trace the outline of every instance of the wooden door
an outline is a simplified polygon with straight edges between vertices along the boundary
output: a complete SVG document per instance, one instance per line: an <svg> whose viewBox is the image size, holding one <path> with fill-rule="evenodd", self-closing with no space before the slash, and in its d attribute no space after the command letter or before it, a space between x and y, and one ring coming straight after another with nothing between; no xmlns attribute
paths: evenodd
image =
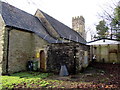
<svg viewBox="0 0 120 90"><path fill-rule="evenodd" d="M45 55L44 50L41 50L40 53L40 70L44 71L45 69Z"/></svg>

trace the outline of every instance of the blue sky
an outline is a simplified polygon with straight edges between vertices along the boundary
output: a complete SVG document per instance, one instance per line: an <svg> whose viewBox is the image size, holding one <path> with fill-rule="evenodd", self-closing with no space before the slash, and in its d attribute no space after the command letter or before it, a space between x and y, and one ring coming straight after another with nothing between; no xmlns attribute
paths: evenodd
<svg viewBox="0 0 120 90"><path fill-rule="evenodd" d="M85 19L86 30L90 29L92 33L95 33L95 24L97 24L100 19L98 15L98 13L102 13L103 9L101 8L105 8L104 9L108 7L109 7L110 4L116 1L120 1L118 0L1 0L9 3L12 5L34 15L34 14L37 9L38 8L43 11L60 21L66 25L70 27L72 26L72 17L78 16L82 15ZM90 32L88 32L88 38L86 39L90 39Z"/></svg>

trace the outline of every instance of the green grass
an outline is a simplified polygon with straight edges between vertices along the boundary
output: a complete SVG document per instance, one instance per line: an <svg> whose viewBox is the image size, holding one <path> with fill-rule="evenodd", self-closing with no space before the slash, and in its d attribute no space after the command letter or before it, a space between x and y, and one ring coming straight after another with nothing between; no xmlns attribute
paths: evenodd
<svg viewBox="0 0 120 90"><path fill-rule="evenodd" d="M0 76L2 81L2 88L8 88L6 89L10 88L8 89L13 88L19 88L20 87L25 88L29 88L42 87L46 87L46 86L50 84L46 81L44 80L42 80L42 79L47 77L53 74L47 73L33 72L23 72L19 73L12 74L9 76Z"/></svg>

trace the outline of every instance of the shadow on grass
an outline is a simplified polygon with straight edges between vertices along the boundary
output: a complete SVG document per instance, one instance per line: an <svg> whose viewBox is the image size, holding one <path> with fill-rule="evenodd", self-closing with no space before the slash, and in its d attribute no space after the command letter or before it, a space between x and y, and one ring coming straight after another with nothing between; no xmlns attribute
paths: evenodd
<svg viewBox="0 0 120 90"><path fill-rule="evenodd" d="M45 73L37 72L29 71L27 72L22 72L11 74L10 75L10 76L22 78L38 78L42 79L47 77L53 75L52 73Z"/></svg>

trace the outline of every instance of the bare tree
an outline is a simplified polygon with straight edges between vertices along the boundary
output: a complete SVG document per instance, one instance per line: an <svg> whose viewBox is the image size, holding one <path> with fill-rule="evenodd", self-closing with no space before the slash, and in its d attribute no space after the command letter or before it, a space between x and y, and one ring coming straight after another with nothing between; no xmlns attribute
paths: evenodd
<svg viewBox="0 0 120 90"><path fill-rule="evenodd" d="M110 33L110 37L111 39L116 36L118 30L119 30L117 25L115 25L114 26L113 21L116 22L118 22L118 19L115 18L115 10L118 6L120 2L118 1L120 0L113 0L115 1L111 0L111 5L109 2L106 6L106 8L104 7L105 8L101 7L103 11L103 13L102 14L98 13L98 16L106 21L107 25L109 28ZM119 15L119 17L120 17L120 16ZM116 32L115 33L115 31L116 31Z"/></svg>

